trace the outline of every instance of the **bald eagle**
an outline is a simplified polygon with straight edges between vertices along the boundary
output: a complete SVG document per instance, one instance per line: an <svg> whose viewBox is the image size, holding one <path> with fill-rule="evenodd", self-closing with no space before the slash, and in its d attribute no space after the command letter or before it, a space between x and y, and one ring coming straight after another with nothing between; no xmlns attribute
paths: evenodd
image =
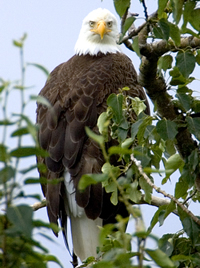
<svg viewBox="0 0 200 268"><path fill-rule="evenodd" d="M39 143L42 148L48 151L49 156L45 158L38 157L38 163L46 163L47 172L40 171L40 176L46 177L49 182L41 187L47 200L47 211L50 222L56 223L59 218L66 238L67 218L70 217L74 252L82 261L90 256L96 256L96 248L98 244L98 226L114 222L117 213L124 217L129 216L124 204L120 202L115 206L110 202L110 196L100 184L88 186L84 192L78 191L78 184L82 174L100 173L104 161L102 153L98 145L86 135L85 130L86 126L98 134L97 121L100 114L106 110L106 99L112 93L118 93L119 88L130 87L128 94L133 97L138 97L146 102L148 114L149 109L145 94L137 79L137 75L130 59L121 52L121 47L116 43L118 36L117 21L114 15L107 10L99 8L89 13L83 21L81 30L75 48L75 54L72 58L56 67L51 73L49 78L39 94L50 102L51 107L38 103L37 110L37 123L39 127ZM55 179L60 181L56 184L50 182Z"/></svg>

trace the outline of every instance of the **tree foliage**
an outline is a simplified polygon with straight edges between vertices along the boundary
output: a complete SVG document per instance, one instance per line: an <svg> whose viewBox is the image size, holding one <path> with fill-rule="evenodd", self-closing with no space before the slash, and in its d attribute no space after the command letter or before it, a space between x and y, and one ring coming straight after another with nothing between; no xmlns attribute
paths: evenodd
<svg viewBox="0 0 200 268"><path fill-rule="evenodd" d="M141 61L139 76L139 82L145 89L154 106L153 115L145 115L145 104L137 98L129 98L127 88L120 89L119 94L111 94L107 101L108 108L98 119L99 136L86 128L87 135L96 141L101 147L105 161L101 174L87 174L82 177L78 188L82 190L90 184L101 182L107 192L111 193L111 202L116 205L119 199L124 202L131 216L135 222L135 230L132 234L125 233L128 220L118 217L116 224L106 226L100 230L100 244L99 251L102 258L97 261L92 257L87 259L80 267L90 265L95 268L134 267L188 267L192 268L200 266L200 218L191 210L191 205L200 201L199 141L200 137L200 102L195 85L197 80L194 76L200 65L200 29L198 1L184 0L158 0L158 7L153 14L148 14L148 8L144 0L140 1L144 9L145 22L136 28L132 24L137 21L137 14L130 14L131 0L114 0L115 9L121 20L121 31L118 43L124 43L126 47L137 54ZM1 203L4 209L0 216L0 264L4 267L36 267L46 267L49 260L61 265L56 258L48 254L47 250L33 237L33 229L38 228L54 228L56 227L33 219L33 211L31 207L24 203L25 194L18 180L20 173L25 177L25 184L42 182L37 178L29 177L29 172L38 167L35 165L20 169L19 160L34 155L43 155L47 154L39 148L36 136L37 129L24 112L27 104L24 100L24 95L27 89L24 84L25 68L22 63L22 77L18 83L1 80L0 88L3 117L0 122L3 133L0 149L1 168L0 173L0 193ZM183 227L175 233L165 233L162 237L158 238L153 235L153 229L157 223L164 225L166 220L172 213L178 216ZM8 118L7 109L8 98L12 90L17 90L21 96L21 111ZM149 226L145 228L139 204L153 205L158 207ZM176 183L172 193L167 193L162 189L162 185L168 185L176 176ZM14 41L14 45L18 47L23 60L23 51L25 36L20 40ZM117 155L119 159L119 166L110 165L110 159L113 155ZM7 142L7 136L17 139L15 148L11 148ZM146 247L146 240L153 240L156 244L155 250ZM32 137L31 146L24 146L22 140L28 136ZM118 141L118 145L107 148L107 142L110 138ZM155 173L162 175L162 181L158 186L154 181ZM34 64L35 67L48 74L47 70L39 64ZM152 194L154 190L161 194L166 198L157 198ZM130 247L134 242L138 247L133 251ZM45 105L49 105L43 99L36 99ZM41 201L40 197L36 194L31 197ZM137 114L137 120L133 119L132 113ZM36 100L35 96L29 99Z"/></svg>
<svg viewBox="0 0 200 268"><path fill-rule="evenodd" d="M0 266L4 268L19 267L38 267L45 268L49 262L56 262L61 268L62 266L57 258L49 254L47 249L38 241L34 237L33 233L37 230L42 236L42 228L54 229L58 227L33 218L33 209L25 200L30 199L42 202L39 194L27 194L24 186L30 183L39 183L39 179L30 177L29 174L38 166L33 162L31 166L25 166L26 162L21 165L20 162L28 157L38 155L43 155L47 154L39 148L37 140L37 128L33 122L27 116L25 112L31 98L35 99L33 96L26 100L27 88L24 83L26 71L26 67L23 53L26 34L21 39L12 43L20 50L21 68L21 79L12 82L6 81L1 78L0 85L2 117L0 122L1 132L2 133L0 147L0 203L1 207L0 222ZM18 112L15 107L10 108L10 99L16 91L21 102ZM28 146L24 146L26 138L29 138ZM42 66L37 65L38 68L45 70ZM51 240L49 236L45 238Z"/></svg>

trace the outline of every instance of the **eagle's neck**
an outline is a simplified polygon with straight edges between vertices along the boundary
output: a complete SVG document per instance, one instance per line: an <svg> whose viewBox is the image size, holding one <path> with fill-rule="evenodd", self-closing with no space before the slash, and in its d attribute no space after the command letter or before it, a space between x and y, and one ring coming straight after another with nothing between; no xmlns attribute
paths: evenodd
<svg viewBox="0 0 200 268"><path fill-rule="evenodd" d="M88 54L94 56L98 54L99 52L105 54L110 53L114 53L121 52L121 48L120 47L116 42L115 40L108 40L106 37L104 41L94 40L83 40L83 39L79 37L75 46L75 54L78 55L84 55Z"/></svg>

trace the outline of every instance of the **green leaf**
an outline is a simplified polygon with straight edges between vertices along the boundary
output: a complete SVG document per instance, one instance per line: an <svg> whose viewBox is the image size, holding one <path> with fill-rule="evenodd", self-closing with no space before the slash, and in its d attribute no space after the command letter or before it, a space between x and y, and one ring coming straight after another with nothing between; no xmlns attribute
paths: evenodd
<svg viewBox="0 0 200 268"><path fill-rule="evenodd" d="M182 30L184 30L185 29L187 24L191 17L191 14L195 7L196 3L195 1L187 1L184 6L184 10L183 14L184 22L182 26Z"/></svg>
<svg viewBox="0 0 200 268"><path fill-rule="evenodd" d="M140 99L141 98L136 97L135 98L131 98L132 104L132 108L133 106L134 112L135 112L137 116L142 112L145 111L146 107L147 106L143 103L145 102Z"/></svg>
<svg viewBox="0 0 200 268"><path fill-rule="evenodd" d="M176 209L176 207L175 202L171 200L172 201L168 204L170 205L167 205L166 210L164 215L164 219L166 219L170 214L171 213Z"/></svg>
<svg viewBox="0 0 200 268"><path fill-rule="evenodd" d="M153 250L149 249L145 249L145 251L154 261L158 266L159 264L159 267L166 268L175 268L175 265L174 264L170 259L164 252L159 249Z"/></svg>
<svg viewBox="0 0 200 268"><path fill-rule="evenodd" d="M174 261L182 262L185 261L190 261L194 262L194 257L192 255L188 256L180 254L172 256L171 260L172 259ZM186 241L181 242L184 243L185 242L186 244ZM187 253L186 249L185 250Z"/></svg>
<svg viewBox="0 0 200 268"><path fill-rule="evenodd" d="M22 157L26 157L35 155L38 156L48 156L48 153L41 149L36 147L20 147L16 149L12 151L11 151L10 155L13 157L19 158Z"/></svg>
<svg viewBox="0 0 200 268"><path fill-rule="evenodd" d="M127 148L131 147L129 146L132 145L134 141L133 140L132 138L128 138L121 144L121 148L125 148L123 149Z"/></svg>
<svg viewBox="0 0 200 268"><path fill-rule="evenodd" d="M182 223L184 230L190 238L192 240L193 246L198 242L200 241L199 235L200 231L200 226L196 223L195 223L191 217L185 217L182 221Z"/></svg>
<svg viewBox="0 0 200 268"><path fill-rule="evenodd" d="M138 144L141 144L144 138L144 134L146 129L148 125L151 125L152 121L152 117L150 116L145 116L144 118L143 116L143 121L141 125L140 123L140 127L139 125L137 136L138 140Z"/></svg>
<svg viewBox="0 0 200 268"><path fill-rule="evenodd" d="M58 258L52 255L45 255L45 259L44 257L45 262L53 262L57 264L62 268L64 268L64 266L62 266L62 265L58 259L56 259ZM39 268L38 265L37 267Z"/></svg>
<svg viewBox="0 0 200 268"><path fill-rule="evenodd" d="M169 23L170 29L170 35L176 46L180 46L181 37L179 28L175 25L173 23Z"/></svg>
<svg viewBox="0 0 200 268"><path fill-rule="evenodd" d="M107 105L111 107L113 111L114 116L114 120L115 120L117 124L120 124L123 118L122 109L123 99L123 95L121 94L115 95L117 94L112 94L108 97L107 101Z"/></svg>
<svg viewBox="0 0 200 268"><path fill-rule="evenodd" d="M158 66L159 68L164 70L165 72L168 68L169 70L172 66L173 59L171 55L167 55L160 57L158 62Z"/></svg>
<svg viewBox="0 0 200 268"><path fill-rule="evenodd" d="M10 81L5 81L4 79L0 78L0 93L2 93L6 88L7 90L10 84Z"/></svg>
<svg viewBox="0 0 200 268"><path fill-rule="evenodd" d="M160 22L158 23L161 29L163 36L164 39L167 40L169 39L170 33L170 27L166 19L162 19L158 21Z"/></svg>
<svg viewBox="0 0 200 268"><path fill-rule="evenodd" d="M160 238L158 242L159 248L161 250L167 254L167 256L171 256L172 253L174 248L172 240L174 236L174 234L166 234L161 237L163 238Z"/></svg>
<svg viewBox="0 0 200 268"><path fill-rule="evenodd" d="M102 167L102 169L101 169L103 173L108 175L110 177L114 176L116 179L120 174L120 167L111 165L110 163L105 163Z"/></svg>
<svg viewBox="0 0 200 268"><path fill-rule="evenodd" d="M44 105L48 107L49 108L53 107L52 106L50 102L44 97L40 95L31 95L30 98L32 100L36 101L36 102Z"/></svg>
<svg viewBox="0 0 200 268"><path fill-rule="evenodd" d="M10 156L9 155L8 150L7 152L7 147L5 145L1 144L0 145L0 161L3 162L7 162Z"/></svg>
<svg viewBox="0 0 200 268"><path fill-rule="evenodd" d="M129 199L133 202L137 204L141 199L142 194L141 191L138 190L138 183L139 182L135 181L129 185L126 190L126 194L127 194Z"/></svg>
<svg viewBox="0 0 200 268"><path fill-rule="evenodd" d="M15 174L16 170L11 166L8 166L4 167L4 168L0 170L0 184L4 183L8 181L15 176Z"/></svg>
<svg viewBox="0 0 200 268"><path fill-rule="evenodd" d="M37 143L37 137L36 139L37 135L37 126L31 122L30 118L29 117L22 114L13 114L14 116L18 116L23 120L26 122L27 126L28 133L30 133L36 143Z"/></svg>
<svg viewBox="0 0 200 268"><path fill-rule="evenodd" d="M200 49L196 50L197 55L196 56L196 61L199 66L200 64Z"/></svg>
<svg viewBox="0 0 200 268"><path fill-rule="evenodd" d="M7 215L9 220L13 225L11 229L9 230L15 233L19 232L24 235L28 237L31 237L33 225L32 227L32 219L33 211L31 207L27 205L20 205L16 206L8 207L7 211Z"/></svg>
<svg viewBox="0 0 200 268"><path fill-rule="evenodd" d="M166 8L168 1L169 0L158 0L158 18L161 18L162 17L162 13L163 13L165 8Z"/></svg>
<svg viewBox="0 0 200 268"><path fill-rule="evenodd" d="M40 177L39 179L37 178L33 178L35 177L31 178L33 177L29 178L25 178L27 179L24 181L25 186L27 184L38 184L36 183L41 184L47 184L48 180L47 182L47 178Z"/></svg>
<svg viewBox="0 0 200 268"><path fill-rule="evenodd" d="M78 189L82 191L88 186L94 184L96 184L100 182L103 182L109 178L107 174L83 174L81 178L78 185Z"/></svg>
<svg viewBox="0 0 200 268"><path fill-rule="evenodd" d="M139 184L144 191L145 193L145 198L144 198L146 202L150 204L151 202L152 187L149 185L143 177L140 177L139 180Z"/></svg>
<svg viewBox="0 0 200 268"><path fill-rule="evenodd" d="M132 124L131 129L131 137L134 141L136 134L138 138L138 142L139 144L142 143L146 129L150 124L151 126L152 121L152 117L150 116L145 116L143 117L134 123Z"/></svg>
<svg viewBox="0 0 200 268"><path fill-rule="evenodd" d="M22 48L23 44L22 46L22 42L15 40L13 40L13 44L14 46Z"/></svg>
<svg viewBox="0 0 200 268"><path fill-rule="evenodd" d="M196 29L199 33L200 29L200 19L199 21L200 15L200 8L199 8L192 10L191 15L189 19L190 24L192 25L194 29Z"/></svg>
<svg viewBox="0 0 200 268"><path fill-rule="evenodd" d="M196 139L200 139L200 118L196 117L198 118L193 118L188 116L187 115L186 120L188 126L188 130L198 138Z"/></svg>
<svg viewBox="0 0 200 268"><path fill-rule="evenodd" d="M117 135L120 142L120 143L124 141L127 137L128 129L128 125L129 127L128 123L124 117L124 121L122 121L117 130Z"/></svg>
<svg viewBox="0 0 200 268"><path fill-rule="evenodd" d="M18 40L13 40L13 45L18 46L16 47L22 48L24 44L25 39L27 38L27 34L26 33Z"/></svg>
<svg viewBox="0 0 200 268"><path fill-rule="evenodd" d="M133 151L126 148L123 148L119 146L113 146L109 148L108 151L109 155L117 154L122 155L129 154L129 156L132 152ZM133 143L132 138L131 140L132 142L130 143Z"/></svg>
<svg viewBox="0 0 200 268"><path fill-rule="evenodd" d="M175 190L175 197L178 199L182 197L182 199L185 195L186 196L188 189L188 184L182 177L178 180L180 181L176 183Z"/></svg>
<svg viewBox="0 0 200 268"><path fill-rule="evenodd" d="M176 153L175 144L172 140L167 140L165 143L166 148L165 149L166 151L169 155L170 156Z"/></svg>
<svg viewBox="0 0 200 268"><path fill-rule="evenodd" d="M187 83L187 79L181 74L178 67L177 66L173 66L175 67L169 72L172 77L172 80L170 81L170 85L185 85Z"/></svg>
<svg viewBox="0 0 200 268"><path fill-rule="evenodd" d="M29 134L29 132L27 128L25 127L18 129L11 134L11 137L13 137L25 135Z"/></svg>
<svg viewBox="0 0 200 268"><path fill-rule="evenodd" d="M4 126L13 125L16 123L14 122L9 121L11 120L5 119L4 120L0 120L0 125L6 125Z"/></svg>
<svg viewBox="0 0 200 268"><path fill-rule="evenodd" d="M100 134L107 134L108 128L108 126L110 122L107 112L103 112L99 117L97 123L97 124Z"/></svg>
<svg viewBox="0 0 200 268"><path fill-rule="evenodd" d="M104 143L104 139L103 136L99 135L98 135L91 130L90 128L86 127L85 128L86 134L92 139L98 143L98 144L102 145Z"/></svg>
<svg viewBox="0 0 200 268"><path fill-rule="evenodd" d="M131 129L131 138L134 140L138 132L139 126L143 123L143 119L139 119L139 120L132 124Z"/></svg>
<svg viewBox="0 0 200 268"><path fill-rule="evenodd" d="M48 77L50 73L49 72L45 67L39 64L35 63L27 63L28 66L33 66L39 69Z"/></svg>
<svg viewBox="0 0 200 268"><path fill-rule="evenodd" d="M112 193L111 196L110 201L111 199L112 204L117 205L118 201L118 191L116 183L113 181L111 182L107 185L105 187L106 192L108 193Z"/></svg>
<svg viewBox="0 0 200 268"><path fill-rule="evenodd" d="M178 169L179 169L184 166L185 162L184 161L179 154L175 154L171 156L170 156L167 160L165 164L166 173L166 177L169 178L169 176L173 173Z"/></svg>
<svg viewBox="0 0 200 268"><path fill-rule="evenodd" d="M139 39L137 35L136 37L134 37L132 45L133 50L135 51L138 57L141 57L139 43Z"/></svg>
<svg viewBox="0 0 200 268"><path fill-rule="evenodd" d="M148 166L148 163L149 165L151 159L148 155L148 149L146 147L142 146L136 146L134 149L134 156L135 156L137 160L141 161L141 164L143 168L147 166Z"/></svg>
<svg viewBox="0 0 200 268"><path fill-rule="evenodd" d="M179 70L185 78L189 78L187 77L193 72L195 65L196 60L194 54L190 51L186 50L188 51L179 51L176 57L176 65L179 69Z"/></svg>
<svg viewBox="0 0 200 268"><path fill-rule="evenodd" d="M173 6L172 4L173 12L173 16L176 23L177 24L179 23L182 13L183 6L184 2L184 0L173 0Z"/></svg>
<svg viewBox="0 0 200 268"><path fill-rule="evenodd" d="M156 212L153 216L149 227L148 229L148 233L150 234L155 225L160 221L160 216L161 215L165 215L165 213L167 205L163 205L159 207ZM160 222L160 226L162 223ZM163 223L163 220L162 221Z"/></svg>
<svg viewBox="0 0 200 268"><path fill-rule="evenodd" d="M157 134L155 126L151 125L148 125L145 130L144 135L145 140L146 138L150 138L148 139L152 140L156 139L156 134Z"/></svg>
<svg viewBox="0 0 200 268"><path fill-rule="evenodd" d="M118 203L118 191L116 186L114 191L113 189L110 199L111 202L115 207ZM105 187L106 191L107 191L108 186Z"/></svg>
<svg viewBox="0 0 200 268"><path fill-rule="evenodd" d="M174 139L178 132L177 130L177 126L175 122L168 120L163 119L159 121L156 126L156 129L160 136L163 140L168 140L168 139L172 140Z"/></svg>
<svg viewBox="0 0 200 268"><path fill-rule="evenodd" d="M200 150L196 149L195 150L194 149L190 155L189 154L188 160L188 164L190 168L191 171L195 171L199 164L199 151Z"/></svg>
<svg viewBox="0 0 200 268"><path fill-rule="evenodd" d="M160 27L154 26L153 29L153 31L155 38L162 39L164 39L163 33Z"/></svg>
<svg viewBox="0 0 200 268"><path fill-rule="evenodd" d="M122 32L124 36L125 34L131 26L135 20L136 19L132 16L130 17L128 17L125 21L124 26L123 24L123 29Z"/></svg>
<svg viewBox="0 0 200 268"><path fill-rule="evenodd" d="M191 96L184 93L177 93L175 96L178 98L180 103L182 107L185 112L189 111L191 108L192 100Z"/></svg>
<svg viewBox="0 0 200 268"><path fill-rule="evenodd" d="M193 98L192 107L192 108L195 113L199 113L200 111L200 100L199 100L195 98Z"/></svg>
<svg viewBox="0 0 200 268"><path fill-rule="evenodd" d="M130 0L114 0L114 4L116 11L119 15L121 17L123 16L127 9L128 8L130 7Z"/></svg>

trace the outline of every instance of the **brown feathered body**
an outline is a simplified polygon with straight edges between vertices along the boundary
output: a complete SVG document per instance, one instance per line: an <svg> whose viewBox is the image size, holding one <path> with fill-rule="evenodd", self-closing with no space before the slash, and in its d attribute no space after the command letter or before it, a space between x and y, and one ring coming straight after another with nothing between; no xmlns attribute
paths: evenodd
<svg viewBox="0 0 200 268"><path fill-rule="evenodd" d="M37 122L39 125L39 142L41 147L49 152L49 157L43 158L39 157L38 161L46 164L47 168L47 173L40 176L46 176L49 181L56 178L64 177L66 173L70 175L70 180L74 186L75 199L77 204L84 209L87 217L93 220L97 218L103 219L103 223L113 222L116 215L128 216L127 212L123 204L119 202L117 206L112 205L110 201L110 195L105 192L100 183L87 187L84 192L80 192L77 187L80 179L83 174L94 173L100 173L104 161L101 150L97 144L86 135L85 130L86 126L98 133L97 125L97 120L100 114L106 110L106 105L107 97L112 93L118 93L120 88L129 87L128 94L133 97L138 97L143 100L147 100L142 87L138 84L137 75L131 61L125 54L117 52L104 54L100 53L94 56L88 55L75 55L68 61L60 65L54 69L40 94L50 102L51 108L42 104L38 104L37 113ZM66 185L62 181L56 184L54 183L48 183L42 186L44 195L46 196L47 202L48 215L51 222L57 223L59 217L64 226L69 209L64 208L63 201L64 199L66 204Z"/></svg>

